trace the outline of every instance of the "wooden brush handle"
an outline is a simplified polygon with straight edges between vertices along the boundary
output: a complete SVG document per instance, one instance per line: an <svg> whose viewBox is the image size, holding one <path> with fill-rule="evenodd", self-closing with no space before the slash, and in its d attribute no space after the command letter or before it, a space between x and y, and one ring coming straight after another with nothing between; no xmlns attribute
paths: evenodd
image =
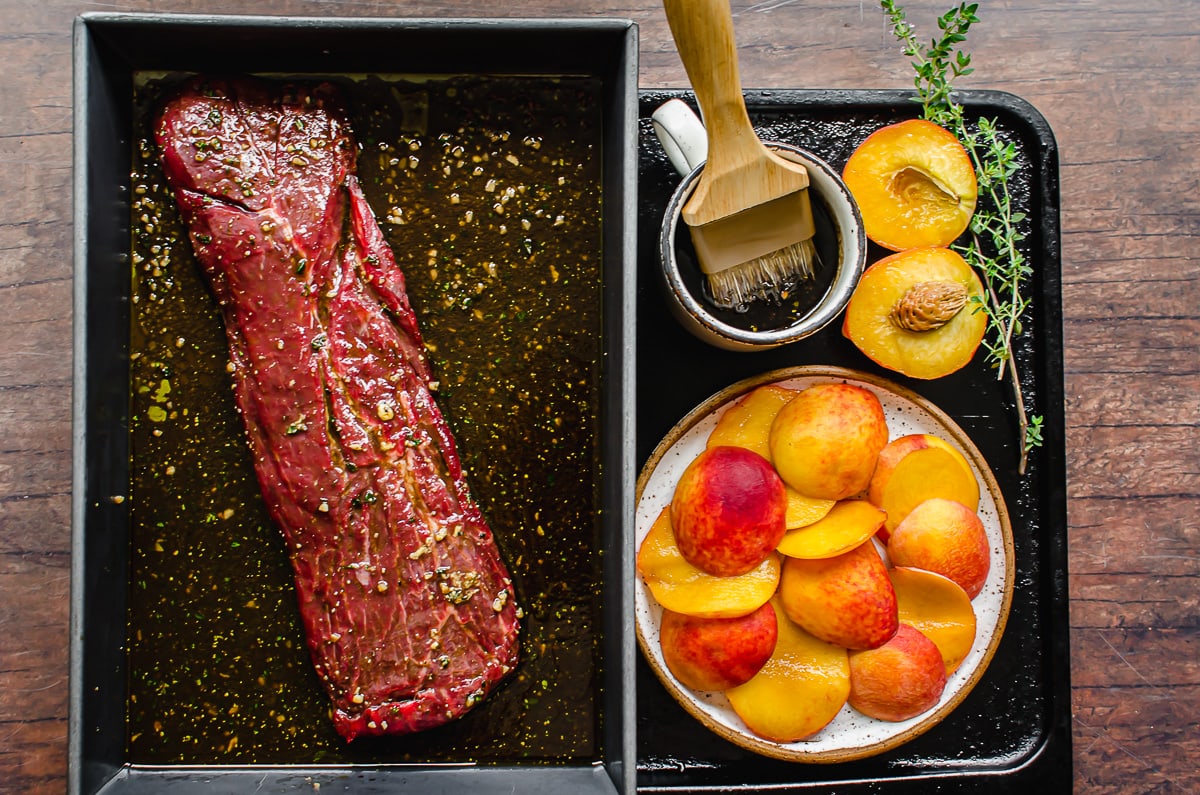
<svg viewBox="0 0 1200 795"><path fill-rule="evenodd" d="M741 87L732 17L729 0L662 0L667 19L701 111L707 134L707 161L691 197L683 209L683 219L691 226L701 225L808 187L808 177L804 168L790 163L771 152L759 139L748 116Z"/></svg>
<svg viewBox="0 0 1200 795"><path fill-rule="evenodd" d="M708 136L708 168L718 172L737 167L760 156L761 145L748 116L741 88L733 23L729 0L663 0L664 10L679 53L699 105Z"/></svg>

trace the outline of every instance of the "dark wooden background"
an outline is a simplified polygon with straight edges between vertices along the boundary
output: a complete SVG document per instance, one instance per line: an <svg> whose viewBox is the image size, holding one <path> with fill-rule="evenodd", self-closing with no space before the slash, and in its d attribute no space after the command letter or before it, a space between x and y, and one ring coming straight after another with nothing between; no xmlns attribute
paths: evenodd
<svg viewBox="0 0 1200 795"><path fill-rule="evenodd" d="M1159 0L984 0L968 45L977 69L960 87L1008 90L1031 102L1048 120L1060 145L1068 483L1072 708L1076 791L1084 792L1200 792L1200 554L1200 264L1196 258L1200 225L1200 16L1192 4ZM58 792L65 789L70 555L72 304L72 122L71 23L78 13L99 10L406 16L618 16L640 24L642 88L687 85L658 3L640 0L589 0L390 2L366 0L165 0L161 2L0 1L0 380L0 792ZM751 87L908 88L911 75L876 3L829 0L734 0L743 82ZM933 36L935 17L950 7L949 0L912 0L904 5L924 38Z"/></svg>

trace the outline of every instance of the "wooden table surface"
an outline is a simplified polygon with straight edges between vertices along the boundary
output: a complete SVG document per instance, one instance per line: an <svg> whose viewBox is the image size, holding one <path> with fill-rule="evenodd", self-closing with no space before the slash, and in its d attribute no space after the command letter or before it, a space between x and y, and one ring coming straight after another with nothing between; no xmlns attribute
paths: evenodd
<svg viewBox="0 0 1200 795"><path fill-rule="evenodd" d="M1162 0L985 0L967 43L977 71L959 86L1010 91L1031 102L1049 121L1060 147L1073 749L1076 791L1084 792L1200 792L1200 579L1200 312L1200 268L1196 256L1200 225L1200 17L1190 5ZM658 3L641 0L541 0L537 2L326 0L244 0L109 2L0 0L0 283L0 424L0 792L62 792L66 781L70 556L72 341L72 19L86 11L191 11L359 16L620 16L640 25L642 88L685 86L686 80ZM734 0L743 82L750 87L908 88L911 73L875 2ZM949 2L914 0L905 7L925 40Z"/></svg>

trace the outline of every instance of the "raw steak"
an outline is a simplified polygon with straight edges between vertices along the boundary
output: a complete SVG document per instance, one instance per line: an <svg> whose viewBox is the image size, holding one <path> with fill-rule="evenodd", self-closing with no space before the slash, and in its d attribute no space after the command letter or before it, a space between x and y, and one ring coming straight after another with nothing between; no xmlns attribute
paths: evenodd
<svg viewBox="0 0 1200 795"><path fill-rule="evenodd" d="M431 394L432 374L403 277L355 178L355 147L337 91L332 85L290 85L244 80L197 80L186 84L164 107L155 130L165 170L199 261L223 311L236 395L263 496L288 545L311 658L332 699L334 725L344 738L418 731L444 724L476 705L515 667L518 651L518 611L510 579L490 530L468 490L452 435Z"/></svg>

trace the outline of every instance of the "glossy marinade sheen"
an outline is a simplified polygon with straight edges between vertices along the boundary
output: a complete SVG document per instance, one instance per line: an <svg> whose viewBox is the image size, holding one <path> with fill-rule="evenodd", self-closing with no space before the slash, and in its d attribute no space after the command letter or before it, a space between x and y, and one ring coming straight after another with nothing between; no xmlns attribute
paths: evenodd
<svg viewBox="0 0 1200 795"><path fill-rule="evenodd" d="M333 703L334 722L342 737L420 731L452 720L479 702L517 664L518 611L510 579L487 525L467 488L453 438L431 394L431 371L403 278L355 178L355 148L336 89L328 85L287 85L250 81L199 80L189 83L166 104L155 128L164 167L196 253L224 315L236 396L267 508L287 540L311 657Z"/></svg>

